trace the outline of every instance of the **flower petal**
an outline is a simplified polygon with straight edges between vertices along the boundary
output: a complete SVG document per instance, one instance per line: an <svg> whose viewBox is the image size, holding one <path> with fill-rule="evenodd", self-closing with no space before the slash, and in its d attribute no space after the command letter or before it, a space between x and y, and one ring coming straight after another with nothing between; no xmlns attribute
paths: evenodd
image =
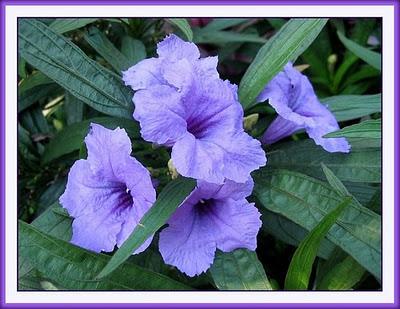
<svg viewBox="0 0 400 309"><path fill-rule="evenodd" d="M175 61L186 58L191 61L194 61L200 58L200 53L197 47L194 43L186 42L181 39L177 36L173 34L171 34L162 41L157 44L157 53L160 58L166 58L171 61Z"/></svg>
<svg viewBox="0 0 400 309"><path fill-rule="evenodd" d="M261 215L253 203L248 203L247 200L243 199L236 201L232 199L226 199L224 200L215 200L212 207L208 207L207 214L208 219L212 222L213 232L216 238L217 248L225 252L229 252L238 248L246 248L250 250L255 250L257 246L257 235L262 223L260 219Z"/></svg>
<svg viewBox="0 0 400 309"><path fill-rule="evenodd" d="M152 90L143 90L136 92L133 99L135 104L134 118L140 122L142 136L145 140L162 145L171 145L185 133L186 133L186 122L183 117L185 113L184 108L180 103L180 98L179 94L169 87L170 86L161 86L153 87Z"/></svg>
<svg viewBox="0 0 400 309"><path fill-rule="evenodd" d="M165 263L175 266L181 271L185 273L189 276L194 276L206 271L213 262L216 249L216 244L214 241L214 236L210 232L209 222L196 210L193 204L185 203L178 208L168 222L169 226L160 233L159 244L159 249Z"/></svg>
<svg viewBox="0 0 400 309"><path fill-rule="evenodd" d="M279 140L291 135L296 132L304 128L302 126L295 123L280 116L277 116L268 127L263 136L261 140L263 144L272 144Z"/></svg>
<svg viewBox="0 0 400 309"><path fill-rule="evenodd" d="M224 154L222 149L213 143L196 139L192 134L188 133L185 136L177 141L172 148L171 158L177 170L181 175L214 183L223 183L224 179L222 172L222 167Z"/></svg>
<svg viewBox="0 0 400 309"><path fill-rule="evenodd" d="M254 185L253 179L250 176L247 181L243 183L237 183L228 179L225 180L223 184L216 184L210 183L203 181L198 181L197 188L197 196L200 196L201 199L225 199L230 198L236 200L240 200L250 195L252 192Z"/></svg>
<svg viewBox="0 0 400 309"><path fill-rule="evenodd" d="M322 146L326 151L331 152L341 152L346 153L350 152L351 147L345 138L324 138L323 136L331 132L338 130L339 126L335 123L331 125L320 126L313 128L306 128L306 131L310 137L313 139L316 144ZM325 117L324 122L328 121Z"/></svg>
<svg viewBox="0 0 400 309"><path fill-rule="evenodd" d="M123 76L122 78L125 83L125 85L129 86L134 90L146 89L152 86L164 84L160 71L160 69L162 66L162 60L155 58L149 58L141 61L127 70L123 72Z"/></svg>

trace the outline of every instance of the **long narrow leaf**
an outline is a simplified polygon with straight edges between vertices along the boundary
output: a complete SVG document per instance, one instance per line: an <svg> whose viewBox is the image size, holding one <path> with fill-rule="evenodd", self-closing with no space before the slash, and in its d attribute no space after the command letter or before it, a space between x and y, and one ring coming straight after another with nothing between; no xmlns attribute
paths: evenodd
<svg viewBox="0 0 400 309"><path fill-rule="evenodd" d="M381 118L376 120L370 120L364 121L360 123L345 127L337 131L326 134L324 137L329 138L343 137L352 138L360 138L377 139L381 139Z"/></svg>
<svg viewBox="0 0 400 309"><path fill-rule="evenodd" d="M187 20L183 18L168 18L167 21L179 28L186 37L188 41L192 41L193 39L193 33L191 28Z"/></svg>
<svg viewBox="0 0 400 309"><path fill-rule="evenodd" d="M112 258L96 277L103 278L110 274L118 267L148 238L164 225L173 213L191 192L195 188L195 183L194 179L182 178L170 182L163 190L160 194L157 200L150 210L146 213L129 237L117 251Z"/></svg>
<svg viewBox="0 0 400 309"><path fill-rule="evenodd" d="M325 236L332 227L343 211L350 203L352 198L347 196L337 207L326 215L301 243L293 255L285 280L285 290L307 290L313 264L319 247L321 242Z"/></svg>
<svg viewBox="0 0 400 309"><path fill-rule="evenodd" d="M288 61L294 61L314 40L327 22L327 19L311 19L292 19L285 24L259 51L256 57L247 70L240 83L239 90L240 101L245 109L251 107L258 95L269 81L278 73L281 71Z"/></svg>
<svg viewBox="0 0 400 309"><path fill-rule="evenodd" d="M72 94L82 101L101 112L115 116L127 118L131 118L133 106L131 100L131 92L116 75L98 64L85 55L78 47L61 35L58 34L42 23L34 19L21 19L19 22L19 30L18 34L19 42L18 46L20 55L39 70L62 86Z"/></svg>

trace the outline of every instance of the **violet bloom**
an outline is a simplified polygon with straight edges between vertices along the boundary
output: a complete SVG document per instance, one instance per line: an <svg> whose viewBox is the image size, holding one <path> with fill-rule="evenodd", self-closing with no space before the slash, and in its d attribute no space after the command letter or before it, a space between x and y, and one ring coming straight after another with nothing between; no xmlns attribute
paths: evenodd
<svg viewBox="0 0 400 309"><path fill-rule="evenodd" d="M124 129L109 130L97 124L91 124L89 132L85 139L88 152L87 160L82 159L75 162L69 173L66 189L60 199L62 205L74 219L72 226L73 233L71 242L79 246L97 252L104 251L109 252L114 250L116 244L119 248L129 236L140 220L155 201L156 196L149 173L136 159L130 156L131 150L131 142ZM148 247L151 241L152 237L134 252L139 253Z"/></svg>
<svg viewBox="0 0 400 309"><path fill-rule="evenodd" d="M217 248L225 252L229 252L238 248L246 248L250 250L255 250L257 245L257 234L261 226L260 214L253 203L248 203L245 198L252 193L253 182L250 177L246 183L239 184L228 180L223 185L212 184L199 181L196 188L170 218L168 222L169 226L160 233L159 244L159 249L164 260L168 264L173 265L189 276L194 276L206 271L213 262L215 254Z"/></svg>
<svg viewBox="0 0 400 309"><path fill-rule="evenodd" d="M277 118L273 121L267 129L262 138L263 144L271 144L300 130L305 129L309 136L319 145L329 152L350 152L350 146L345 138L323 138L323 136L331 132L338 130L339 126L333 114L323 105L319 101L308 78L293 67L290 62L285 66L283 71L279 73L271 80L260 94L257 101L261 102L268 99L269 104L275 109L278 114Z"/></svg>
<svg viewBox="0 0 400 309"><path fill-rule="evenodd" d="M142 137L148 141L167 146L172 147L171 157L174 165L181 175L214 183L223 183L225 178L238 182L244 182L248 179L250 172L266 164L266 158L259 142L244 132L242 123L243 119L243 111L238 99L236 86L220 79L216 68L218 59L214 57L200 58L200 54L196 44L185 42L174 35L170 35L157 45L158 58L145 59L123 73L123 80L136 91L133 100L135 104L134 118L140 122Z"/></svg>

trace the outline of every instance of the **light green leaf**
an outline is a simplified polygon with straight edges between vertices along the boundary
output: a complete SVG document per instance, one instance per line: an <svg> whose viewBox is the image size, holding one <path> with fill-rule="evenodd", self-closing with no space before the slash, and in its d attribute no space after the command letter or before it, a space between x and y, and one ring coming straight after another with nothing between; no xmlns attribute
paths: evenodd
<svg viewBox="0 0 400 309"><path fill-rule="evenodd" d="M345 121L360 118L374 113L381 112L381 94L376 94L374 95L342 95L324 98L319 101L324 104L333 112L338 122Z"/></svg>
<svg viewBox="0 0 400 309"><path fill-rule="evenodd" d="M207 25L201 29L206 30L210 32L217 31L236 26L245 22L249 20L250 19L244 18L215 18L210 22Z"/></svg>
<svg viewBox="0 0 400 309"><path fill-rule="evenodd" d="M316 290L349 290L361 280L365 273L365 269L350 256L340 250L340 252L336 252L332 255L330 259L323 263L321 269L318 270L317 275L317 283Z"/></svg>
<svg viewBox="0 0 400 309"><path fill-rule="evenodd" d="M48 26L52 29L52 30L60 34L81 28L91 23L95 22L98 18L58 18Z"/></svg>
<svg viewBox="0 0 400 309"><path fill-rule="evenodd" d="M91 27L88 31L84 36L85 39L89 44L94 49L114 68L116 72L121 73L121 71L125 70L130 67L130 62L113 44L99 29L95 27Z"/></svg>
<svg viewBox="0 0 400 309"><path fill-rule="evenodd" d="M272 290L271 285L265 273L264 269L255 252L244 249L238 249L228 253L218 251L213 264L210 269L212 277L216 285L219 290Z"/></svg>
<svg viewBox="0 0 400 309"><path fill-rule="evenodd" d="M198 44L206 43L209 44L224 45L228 43L232 43L236 42L241 43L247 42L258 43L265 43L267 40L254 34L242 33L235 32L231 31L214 31L210 32L205 29L199 28L194 30L194 37L193 41Z"/></svg>
<svg viewBox="0 0 400 309"><path fill-rule="evenodd" d="M146 49L144 45L140 40L134 39L128 36L124 36L122 39L121 51L129 61L129 67L134 65L140 61L146 58Z"/></svg>
<svg viewBox="0 0 400 309"><path fill-rule="evenodd" d="M305 141L289 142L280 144L268 152L268 166L271 168L281 168L301 172L308 175L319 178L323 175L321 167L321 162L328 166L341 181L375 183L381 183L381 148L358 148L353 145L351 152L346 154L342 153L329 153L319 146L315 145L314 141L310 140L303 140Z"/></svg>
<svg viewBox="0 0 400 309"><path fill-rule="evenodd" d="M102 280L94 279L95 274L106 265L110 258L109 256L101 254L96 254L44 233L35 227L19 220L18 231L19 256L29 258L29 262L47 278L55 282L68 289L77 290L190 290L191 288L160 274L158 274L127 262L121 265L119 271Z"/></svg>
<svg viewBox="0 0 400 309"><path fill-rule="evenodd" d="M363 60L370 65L380 71L381 69L381 54L378 53L370 50L367 48L345 37L342 32L338 31L337 32L338 36L343 45L358 57Z"/></svg>
<svg viewBox="0 0 400 309"><path fill-rule="evenodd" d="M381 118L376 120L367 120L360 123L345 127L337 131L326 134L324 137L329 138L343 137L352 138L360 138L377 139L381 139Z"/></svg>
<svg viewBox="0 0 400 309"><path fill-rule="evenodd" d="M32 65L66 89L73 95L87 104L101 112L115 116L127 118L131 118L133 106L131 100L131 93L129 89L123 85L122 80L113 73L98 64L85 55L79 48L70 41L53 31L42 23L34 19L21 19L19 22L19 30L18 34L19 42L19 54Z"/></svg>
<svg viewBox="0 0 400 309"><path fill-rule="evenodd" d="M308 231L299 225L290 220L285 217L274 212L268 210L264 208L258 209L262 214L261 218L263 223L262 228L263 230L272 235L283 242L293 246L298 247L301 241L305 238L308 233ZM324 259L328 259L334 250L336 246L329 240L325 238L321 243L317 253L318 256Z"/></svg>
<svg viewBox="0 0 400 309"><path fill-rule="evenodd" d="M291 19L271 38L267 42L259 51L244 75L240 83L239 90L239 97L244 109L251 107L259 94L268 82L277 74L278 74L289 61L295 61L298 56L312 43L327 22L327 19L317 19L310 18L306 19Z"/></svg>
<svg viewBox="0 0 400 309"><path fill-rule="evenodd" d="M349 205L352 199L351 197L346 197L337 207L324 216L322 220L316 225L302 242L296 250L293 256L286 275L285 282L285 290L307 290L312 269L313 264L317 254L317 252L321 242L337 220L346 207Z"/></svg>
<svg viewBox="0 0 400 309"><path fill-rule="evenodd" d="M63 155L79 150L84 141L84 138L87 134L90 123L95 123L100 124L110 129L114 129L117 127L125 128L130 138L137 138L140 136L138 124L135 121L122 118L106 117L97 117L99 118L94 118L68 126L58 133L46 146L42 158L42 163L46 164L55 159Z"/></svg>
<svg viewBox="0 0 400 309"><path fill-rule="evenodd" d="M186 37L188 41L193 41L193 33L191 28L188 22L185 18L168 18L167 21L172 24L179 28Z"/></svg>
<svg viewBox="0 0 400 309"><path fill-rule="evenodd" d="M176 209L194 189L196 183L193 179L183 178L179 178L168 183L166 187L162 191L154 204L148 212L144 216L128 238L116 252L112 258L96 277L103 278L109 275L117 268L147 239L163 226Z"/></svg>
<svg viewBox="0 0 400 309"><path fill-rule="evenodd" d="M262 205L269 210L281 214L308 230L312 230L323 217L337 206L344 198L327 184L318 180L299 173L285 170L273 170L269 167L261 169L254 174L255 187L254 193ZM333 227L328 233L327 238L348 253L377 278L381 278L381 217L367 208L361 206L353 200Z"/></svg>
<svg viewBox="0 0 400 309"><path fill-rule="evenodd" d="M322 168L326 178L328 182L334 190L336 190L340 195L345 196L349 196L351 195L347 189L344 185L328 167L323 163L321 163Z"/></svg>

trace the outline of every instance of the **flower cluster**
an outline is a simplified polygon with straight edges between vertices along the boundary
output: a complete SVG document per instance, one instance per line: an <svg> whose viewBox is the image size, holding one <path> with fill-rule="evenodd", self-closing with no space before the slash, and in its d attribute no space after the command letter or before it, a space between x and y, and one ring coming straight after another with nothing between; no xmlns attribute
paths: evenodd
<svg viewBox="0 0 400 309"><path fill-rule="evenodd" d="M178 208L168 221L168 226L160 232L159 249L165 262L176 267L189 276L197 275L207 270L213 262L216 250L227 252L240 248L255 250L257 245L256 237L261 225L260 214L254 205L246 200L253 188L251 172L266 164L266 156L259 142L243 131L243 111L237 97L237 87L229 82L220 79L217 69L217 57L200 58L200 53L195 44L183 41L174 35L170 35L157 45L158 57L143 60L123 73L123 81L135 91L133 99L135 107L133 117L140 123L142 136L145 140L171 148L171 158L178 173L197 180L197 186ZM131 143L124 129L109 130L93 123L85 140L88 151L88 160L78 160L70 170L66 190L59 201L74 219L72 243L96 251L113 251L115 246L121 246L155 200L155 193L149 173L131 154ZM323 135L338 128L337 122L327 109L319 103L308 80L289 65L269 83L259 97L259 102L268 99L279 115L267 130L263 138L263 143L272 143L302 128L319 144L329 151L348 151L349 147L345 139L323 139ZM151 241L151 236L134 254L143 251Z"/></svg>

